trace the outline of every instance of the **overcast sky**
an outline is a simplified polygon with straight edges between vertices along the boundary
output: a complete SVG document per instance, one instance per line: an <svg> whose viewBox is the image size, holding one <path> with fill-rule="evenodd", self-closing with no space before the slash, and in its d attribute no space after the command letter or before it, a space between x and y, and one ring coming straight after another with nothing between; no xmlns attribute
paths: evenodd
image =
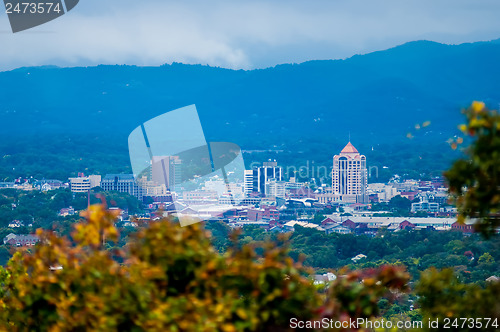
<svg viewBox="0 0 500 332"><path fill-rule="evenodd" d="M423 39L452 44L495 39L500 38L500 0L238 0L222 1L200 0L133 0L80 0L80 4L67 14L47 24L16 34L11 32L7 16L3 11L0 15L0 71L22 66L43 65L76 66L102 64L158 65L171 62L198 63L231 68L262 68L282 63L301 62L313 59L339 59L392 47L406 42Z"/></svg>

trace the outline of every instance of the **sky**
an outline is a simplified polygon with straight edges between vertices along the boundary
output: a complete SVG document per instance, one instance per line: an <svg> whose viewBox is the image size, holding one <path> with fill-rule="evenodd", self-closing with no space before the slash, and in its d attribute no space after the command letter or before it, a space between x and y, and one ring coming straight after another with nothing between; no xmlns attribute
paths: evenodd
<svg viewBox="0 0 500 332"><path fill-rule="evenodd" d="M283 63L300 63L308 60L348 58L353 55L387 49L407 42L424 39L449 44L500 39L500 0L259 0L173 0L80 0L79 4L71 11L58 19L32 29L13 34L5 12L0 12L0 70L5 71L24 66L50 65L67 66L85 66L102 64L158 65L175 62L209 65L235 69L247 69L271 67Z"/></svg>

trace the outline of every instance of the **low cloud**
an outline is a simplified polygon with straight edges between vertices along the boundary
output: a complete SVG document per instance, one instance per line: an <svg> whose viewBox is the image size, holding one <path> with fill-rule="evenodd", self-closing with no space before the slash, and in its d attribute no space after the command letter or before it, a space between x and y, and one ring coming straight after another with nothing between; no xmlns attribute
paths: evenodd
<svg viewBox="0 0 500 332"><path fill-rule="evenodd" d="M0 15L0 71L22 66L54 64L64 66L111 64L157 65L170 62L198 63L231 68L249 68L264 67L287 62L300 62L312 59L335 59L387 48L413 40L425 39L448 43L460 43L499 38L500 24L498 17L500 2L495 0L476 1L462 0L447 0L443 1L417 0L406 1L340 0L299 1L295 0L241 1L166 1L94 0L82 0L75 9L62 17L39 27L15 34L10 33L6 14Z"/></svg>

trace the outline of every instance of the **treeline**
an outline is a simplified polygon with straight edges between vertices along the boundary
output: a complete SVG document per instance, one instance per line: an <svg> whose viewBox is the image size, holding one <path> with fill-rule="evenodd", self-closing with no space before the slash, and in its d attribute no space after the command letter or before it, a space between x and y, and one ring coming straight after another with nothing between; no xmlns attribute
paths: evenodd
<svg viewBox="0 0 500 332"><path fill-rule="evenodd" d="M427 230L390 232L382 229L376 237L358 236L350 234L329 234L297 225L294 232L285 243L289 248L289 256L295 261L303 261L305 266L312 267L317 274L332 272L340 277L349 271L358 271L385 266L396 266L403 267L409 272L410 292L395 299L381 298L377 303L381 317L394 323L401 321L413 322L424 321L431 317L489 317L493 321L499 314L497 301L495 297L500 291L500 282L485 279L500 276L500 242L498 236L486 240L478 234L466 236L456 231L435 232ZM278 241L280 234L266 232L258 227L245 227L238 236L238 245L241 246ZM210 230L214 247L223 252L235 244L229 240L230 228L219 221L205 224L206 229ZM367 256L356 261L351 260L359 254ZM473 302L474 308L469 307Z"/></svg>
<svg viewBox="0 0 500 332"><path fill-rule="evenodd" d="M82 219L77 212L87 208L88 204L88 197L86 193L72 193L67 189L61 189L44 192L35 190L31 191L25 191L14 189L2 189L0 192L0 265L4 265L11 256L9 249L3 243L3 238L11 233L20 234L34 233L36 229L40 228L45 229L53 229L62 235L69 235L74 223ZM115 206L128 211L131 214L137 214L143 212L143 207L141 202L129 194L116 192L108 192L93 190L90 196L90 204L101 203L100 197L103 197L110 206ZM76 214L63 217L58 215L61 209L70 207L74 208ZM20 221L24 226L18 227L7 227L14 221Z"/></svg>
<svg viewBox="0 0 500 332"><path fill-rule="evenodd" d="M358 236L350 234L329 234L297 225L289 240L290 248L290 256L297 261L303 258L305 264L314 268L319 272L325 272L329 270L337 270L346 266L352 269L374 267L386 264L397 265L404 265L410 273L413 280L418 280L421 272L432 267L440 269L452 267L461 281L468 283L483 283L485 279L493 275L500 276L500 242L497 236L488 241L476 234L465 236L461 233L456 231L437 232L425 230L391 232L383 229L375 238L362 235ZM229 229L225 224L214 222L206 225L207 229L211 231L213 244L219 250L223 251L231 244L228 240ZM276 240L276 234L266 232L262 229L257 227L245 227L240 235L240 242L244 244L260 241ZM355 262L351 259L360 254L367 256Z"/></svg>
<svg viewBox="0 0 500 332"><path fill-rule="evenodd" d="M126 137L107 133L105 138L101 134L89 135L32 136L18 137L0 136L0 181L13 181L20 177L30 179L58 179L64 181L80 172L87 174L130 173L131 171ZM387 182L395 173L405 178L418 178L429 179L433 176L440 176L450 165L451 161L459 156L459 152L451 150L447 143L419 145L407 139L400 139L391 144L368 145L362 142L355 145L361 153L366 155L370 171L369 182ZM275 137L260 138L257 143L253 141L242 145L246 167L250 168L253 163L261 163L270 159L276 159L279 165L283 167L287 177L294 175L293 170L301 182L315 178L318 185L331 182L330 173L333 155L338 154L345 144L345 140L332 142L305 136L299 143L289 138L280 139L280 145L276 146ZM263 152L273 146L276 151Z"/></svg>
<svg viewBox="0 0 500 332"><path fill-rule="evenodd" d="M80 172L87 174L131 173L128 151L127 140L107 132L105 137L101 135L55 135L51 136L34 135L17 137L9 136L0 136L0 182L7 181L13 181L20 177L28 179L57 179L65 182L69 177L76 176Z"/></svg>
<svg viewBox="0 0 500 332"><path fill-rule="evenodd" d="M53 222L57 220L58 214L61 209L72 207L77 211L86 209L88 205L88 197L87 193L73 193L68 189L60 189L43 192L38 190L26 191L14 189L2 189L0 192L0 228L7 227L10 222L14 220L22 221L25 225L32 224L34 229L41 227L46 228L50 227ZM96 188L90 192L90 204L94 204L102 202L101 197L112 206L115 206L128 211L131 214L136 214L143 211L142 203L136 198L126 193L122 193L111 191L103 191Z"/></svg>

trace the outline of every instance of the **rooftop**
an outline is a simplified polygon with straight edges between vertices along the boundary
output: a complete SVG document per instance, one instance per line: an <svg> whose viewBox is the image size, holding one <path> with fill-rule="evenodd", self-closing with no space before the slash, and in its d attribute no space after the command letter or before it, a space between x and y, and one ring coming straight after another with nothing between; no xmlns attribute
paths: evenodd
<svg viewBox="0 0 500 332"><path fill-rule="evenodd" d="M348 144L342 149L341 153L359 153L357 149L350 143L352 142L348 142Z"/></svg>
<svg viewBox="0 0 500 332"><path fill-rule="evenodd" d="M106 174L106 175L103 180L106 181L112 180L113 181L114 181L116 177L119 180L134 180L134 175L132 174Z"/></svg>

